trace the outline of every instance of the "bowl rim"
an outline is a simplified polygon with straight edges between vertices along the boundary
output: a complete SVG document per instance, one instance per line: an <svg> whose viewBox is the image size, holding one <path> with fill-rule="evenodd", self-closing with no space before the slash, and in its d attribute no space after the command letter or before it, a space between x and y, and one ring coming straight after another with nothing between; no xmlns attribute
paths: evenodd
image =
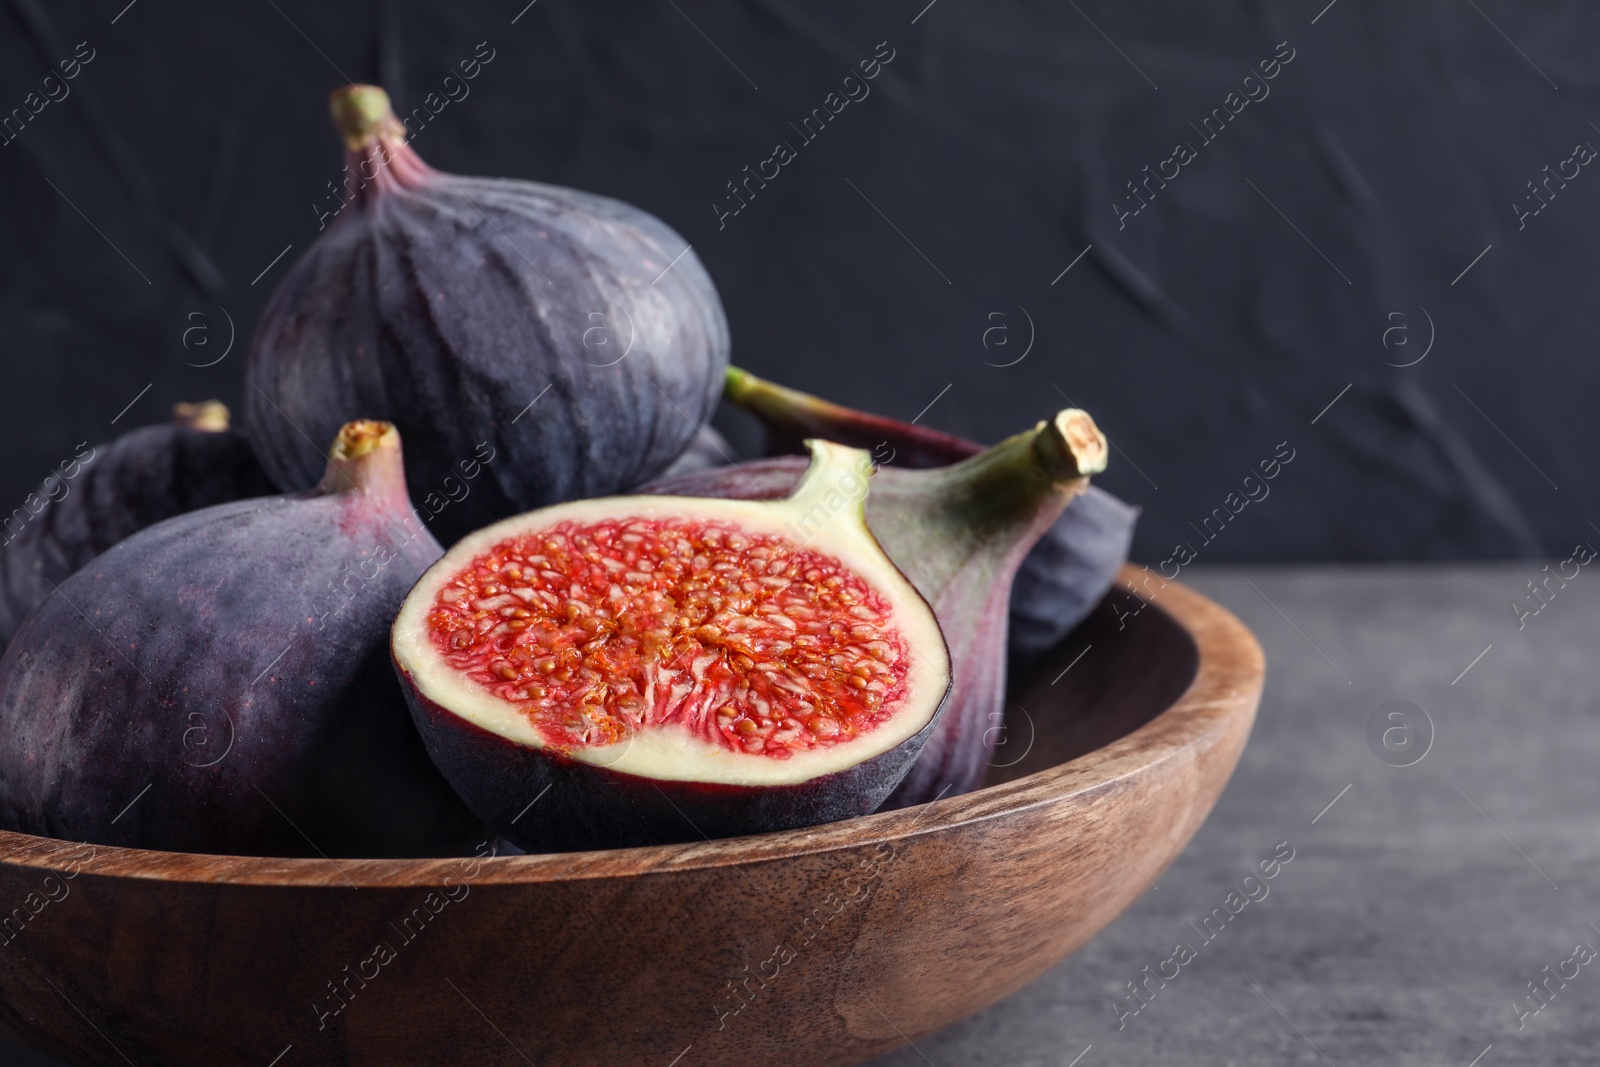
<svg viewBox="0 0 1600 1067"><path fill-rule="evenodd" d="M637 876L755 864L917 838L1031 808L1081 798L1177 757L1225 729L1236 716L1254 716L1265 674L1264 654L1251 631L1227 609L1176 581L1168 581L1148 599L1136 592L1134 578L1147 569L1128 563L1120 571L1116 585L1168 617L1192 639L1198 653L1195 674L1179 697L1151 720L1113 742L1074 759L1004 783L924 804L801 829L744 837L600 851L508 856L387 859L287 858L171 852L98 845L0 830L0 864L51 873L73 868L71 874L184 883L340 889L412 889L468 880L474 885L547 883Z"/></svg>

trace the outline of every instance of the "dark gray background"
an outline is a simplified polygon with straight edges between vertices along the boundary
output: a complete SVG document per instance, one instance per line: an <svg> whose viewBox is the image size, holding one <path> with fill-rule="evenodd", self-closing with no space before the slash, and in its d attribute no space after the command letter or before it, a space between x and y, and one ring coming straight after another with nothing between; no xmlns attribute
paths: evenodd
<svg viewBox="0 0 1600 1067"><path fill-rule="evenodd" d="M1584 139L1600 145L1593 64L1600 18L1576 1L1523 8L1503 0L1154 4L894 0L880 3L685 0L315 4L302 0L148 0L61 4L0 0L0 114L16 107L81 40L96 51L64 102L48 105L0 155L1 504L7 510L76 446L161 417L174 399L238 399L247 337L270 288L317 234L317 212L342 164L324 98L347 79L383 81L410 108L486 40L496 58L415 140L421 155L448 171L534 178L601 191L647 207L686 235L722 289L740 363L765 375L895 416L992 441L1072 401L1094 413L1117 446L1103 484L1146 508L1135 554L1157 562L1187 539L1205 562L1568 555L1598 513L1587 402L1597 378L1589 316L1600 180L1585 170L1521 231L1512 203ZM1296 58L1123 230L1112 204L1145 165L1156 166L1284 40ZM1297 451L1266 501L1249 507L1208 544L1195 529L1281 441ZM792 128L884 40L896 57L813 143L801 145ZM783 139L800 157L720 230L713 203Z"/></svg>

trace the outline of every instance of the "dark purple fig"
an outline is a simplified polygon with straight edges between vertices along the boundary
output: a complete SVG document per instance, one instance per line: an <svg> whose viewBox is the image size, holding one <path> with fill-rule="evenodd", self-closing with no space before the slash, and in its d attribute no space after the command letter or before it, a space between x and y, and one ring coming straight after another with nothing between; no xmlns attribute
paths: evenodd
<svg viewBox="0 0 1600 1067"><path fill-rule="evenodd" d="M1012 585L1008 653L1012 664L1024 668L1062 640L1105 597L1128 555L1139 510L1093 485L1072 500L1062 515L1025 558ZM768 455L798 454L807 437L820 437L871 450L878 463L921 469L950 465L981 452L984 446L954 435L845 407L759 378L737 368L728 369L725 397L757 417L766 429Z"/></svg>
<svg viewBox="0 0 1600 1067"><path fill-rule="evenodd" d="M9 640L24 617L70 575L116 543L153 523L199 508L274 492L245 438L229 428L229 409L216 400L193 404L179 403L170 424L137 428L109 443L91 446L86 443L0 524L0 645Z"/></svg>
<svg viewBox="0 0 1600 1067"><path fill-rule="evenodd" d="M735 462L732 447L722 434L709 424L702 427L692 443L658 477L669 477L693 473L729 465Z"/></svg>
<svg viewBox="0 0 1600 1067"><path fill-rule="evenodd" d="M119 543L64 582L24 623L0 663L0 823L12 830L97 843L169 850L279 855L388 856L447 854L466 844L476 824L426 757L387 661L387 629L406 592L442 549L414 520L407 498L398 435L390 424L364 421L347 424L337 435L322 483L307 493L222 504L165 520Z"/></svg>
<svg viewBox="0 0 1600 1067"><path fill-rule="evenodd" d="M789 829L871 812L883 803L936 732L951 680L949 655L932 609L889 560L864 523L862 503L872 471L866 452L813 441L814 459L783 498L760 501L650 495L583 500L518 516L463 538L416 584L394 624L393 656L430 754L471 807L504 837L530 852L639 845Z"/></svg>
<svg viewBox="0 0 1600 1067"><path fill-rule="evenodd" d="M1087 486L1087 476L1105 469L1106 442L1086 412L1069 409L958 464L930 469L882 468L874 477L866 508L867 525L892 560L933 607L949 645L954 678L950 704L915 765L888 803L902 806L969 791L981 784L1003 717L1006 676L1007 607L1014 575L1033 545L1052 527L1070 500ZM741 499L770 499L788 494L806 470L801 458L779 457L654 482L642 492Z"/></svg>
<svg viewBox="0 0 1600 1067"><path fill-rule="evenodd" d="M304 488L318 477L322 458L312 442L328 439L342 422L359 414L390 419L407 435L407 478L419 501L457 477L457 466L486 450L493 457L466 497L442 511L432 523L446 543L497 518L560 501L623 491L663 471L684 449L716 405L728 356L727 324L713 284L682 236L638 208L602 196L525 181L459 177L432 170L414 153L381 88L354 84L333 94L332 109L360 188L277 287L258 326L247 365L249 431L267 470L284 489Z"/></svg>

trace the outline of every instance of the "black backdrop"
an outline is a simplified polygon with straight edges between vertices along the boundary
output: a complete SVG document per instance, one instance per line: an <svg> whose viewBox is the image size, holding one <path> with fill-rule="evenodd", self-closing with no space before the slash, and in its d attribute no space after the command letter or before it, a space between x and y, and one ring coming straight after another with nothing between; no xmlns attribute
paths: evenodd
<svg viewBox="0 0 1600 1067"><path fill-rule="evenodd" d="M345 79L386 83L402 108L437 107L414 142L430 163L459 172L536 178L616 195L662 216L692 243L723 291L738 362L768 377L932 426L992 441L1072 401L1094 413L1117 447L1102 484L1146 508L1136 553L1153 562L1187 540L1203 561L1485 557L1562 551L1594 533L1592 293L1600 186L1575 146L1600 143L1594 67L1600 18L1575 0L1527 8L1501 0L1142 3L963 0L850 2L664 0L375 3L0 0L0 114L23 107L0 148L0 436L0 498L6 511L76 446L161 417L174 399L239 398L247 336L271 287L314 238L342 163L324 101ZM1295 458L1209 543L1197 530L1262 461L1289 451ZM795 153L735 216L727 183L765 166L780 141ZM493 53L470 82L445 81L462 60ZM875 55L891 57L870 82L844 80ZM821 107L829 122L809 140L801 121ZM724 413L719 423L748 441L750 428Z"/></svg>

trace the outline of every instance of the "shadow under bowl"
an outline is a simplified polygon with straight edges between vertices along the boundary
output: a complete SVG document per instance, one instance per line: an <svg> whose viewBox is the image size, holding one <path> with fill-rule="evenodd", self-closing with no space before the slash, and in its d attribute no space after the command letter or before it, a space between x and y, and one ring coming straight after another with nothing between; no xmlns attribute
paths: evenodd
<svg viewBox="0 0 1600 1067"><path fill-rule="evenodd" d="M1230 612L1173 582L1137 611L1131 566L1118 589L1013 693L989 785L967 795L808 829L710 842L573 854L415 860L284 859L195 855L91 846L0 831L0 1030L73 1062L99 1064L398 1065L846 1065L881 1054L988 1006L1057 964L1111 922L1174 859L1207 816L1234 768L1253 722L1265 670L1259 645Z"/></svg>

